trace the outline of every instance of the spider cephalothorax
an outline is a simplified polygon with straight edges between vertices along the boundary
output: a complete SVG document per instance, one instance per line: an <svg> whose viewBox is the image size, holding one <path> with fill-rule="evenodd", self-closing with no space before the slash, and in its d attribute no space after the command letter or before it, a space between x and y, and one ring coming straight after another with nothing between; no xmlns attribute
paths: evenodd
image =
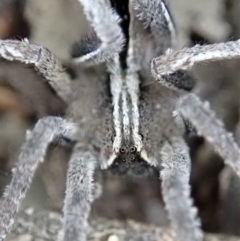
<svg viewBox="0 0 240 241"><path fill-rule="evenodd" d="M169 11L164 0L133 0L125 1L111 0L112 5L119 14L112 10L108 0L79 0L83 7L84 12L93 29L92 34L74 46L72 55L74 62L78 64L79 81L72 81L58 59L46 48L23 41L9 40L0 40L0 56L10 61L14 60L33 65L36 71L43 76L56 93L69 106L65 118L51 116L39 120L31 132L27 133L11 182L7 188L0 209L0 239L3 240L12 225L21 201L30 185L38 164L43 161L49 144L62 138L75 143L69 162L66 187L66 193L63 211L63 241L85 241L91 205L93 198L93 173L99 167L110 170L115 173L126 174L124 173L144 174L152 168L159 170L162 181L162 195L173 227L180 241L200 241L203 237L198 219L190 197L189 179L191 167L188 147L183 137L187 126L193 129L212 143L228 165L232 167L236 173L240 176L240 151L232 136L224 128L222 124L214 115L207 104L203 104L197 96L188 93L193 87L194 82L187 70L196 63L221 59L239 58L240 41L201 46L175 51L171 50L176 40L176 32Z"/></svg>

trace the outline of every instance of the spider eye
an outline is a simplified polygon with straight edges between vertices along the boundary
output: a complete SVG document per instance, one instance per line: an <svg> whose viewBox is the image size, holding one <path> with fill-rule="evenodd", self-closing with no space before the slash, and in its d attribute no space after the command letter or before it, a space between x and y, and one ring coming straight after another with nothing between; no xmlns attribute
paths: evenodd
<svg viewBox="0 0 240 241"><path fill-rule="evenodd" d="M121 147L120 150L120 151L122 154L126 152L126 148L125 147Z"/></svg>
<svg viewBox="0 0 240 241"><path fill-rule="evenodd" d="M144 138L144 137L142 133L139 133L139 136L140 134L142 141Z"/></svg>
<svg viewBox="0 0 240 241"><path fill-rule="evenodd" d="M131 159L131 162L133 162L137 159L136 158L134 155Z"/></svg>
<svg viewBox="0 0 240 241"><path fill-rule="evenodd" d="M136 148L137 147L134 146L130 147L130 151L131 153L135 153L136 152Z"/></svg>

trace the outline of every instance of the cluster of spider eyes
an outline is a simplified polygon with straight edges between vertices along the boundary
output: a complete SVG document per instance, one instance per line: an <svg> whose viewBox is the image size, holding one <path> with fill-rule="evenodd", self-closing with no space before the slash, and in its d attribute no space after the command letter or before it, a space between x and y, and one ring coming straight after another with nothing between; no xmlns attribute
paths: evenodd
<svg viewBox="0 0 240 241"><path fill-rule="evenodd" d="M137 150L138 149L134 146L131 146L129 149L129 151L131 154L136 154ZM123 147L120 148L120 153L122 154L126 154L127 152L127 148ZM136 156L134 155L131 157L131 162L134 162L136 160ZM124 162L128 161L124 158L121 160Z"/></svg>
<svg viewBox="0 0 240 241"><path fill-rule="evenodd" d="M130 153L134 154L134 152L135 154L137 150L135 146L131 146L130 149ZM120 150L121 153L124 154L125 154L127 149L125 147L121 147Z"/></svg>

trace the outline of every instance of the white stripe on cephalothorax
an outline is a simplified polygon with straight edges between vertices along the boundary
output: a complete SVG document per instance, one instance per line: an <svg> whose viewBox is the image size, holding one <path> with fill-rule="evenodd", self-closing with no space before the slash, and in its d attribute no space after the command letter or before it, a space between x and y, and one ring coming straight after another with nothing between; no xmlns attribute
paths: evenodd
<svg viewBox="0 0 240 241"><path fill-rule="evenodd" d="M132 105L132 109L131 107L132 113L131 112L132 122L132 135L134 143L134 144L139 152L142 148L142 139L139 133L139 116L140 118L139 111L139 106L138 108L139 100L139 78L137 73L129 73L126 78L126 82Z"/></svg>
<svg viewBox="0 0 240 241"><path fill-rule="evenodd" d="M142 139L139 133L139 116L140 118L138 105L139 103L139 86L140 82L139 80L138 71L140 71L141 65L140 63L141 59L140 55L141 47L141 42L140 35L136 35L136 26L138 22L138 20L135 14L134 15L133 7L134 1L132 0L129 3L131 15L131 19L129 29L129 41L128 50L127 63L128 67L127 71L126 82L127 89L129 94L132 106L131 111L132 136L133 141L135 146L139 152L141 151L142 147Z"/></svg>
<svg viewBox="0 0 240 241"><path fill-rule="evenodd" d="M128 101L127 100L128 96L126 88L123 88L122 93L122 106L123 122L123 134L125 139L130 140L130 132L131 134L130 127L130 119L129 114L130 114Z"/></svg>
<svg viewBox="0 0 240 241"><path fill-rule="evenodd" d="M108 62L107 66L110 74L110 87L112 96L113 112L113 120L115 132L116 135L114 139L113 146L113 151L118 152L120 148L122 140L122 134L121 132L122 128L120 114L120 100L122 89L122 77L120 65L119 60L119 58L116 58L111 61L113 62Z"/></svg>

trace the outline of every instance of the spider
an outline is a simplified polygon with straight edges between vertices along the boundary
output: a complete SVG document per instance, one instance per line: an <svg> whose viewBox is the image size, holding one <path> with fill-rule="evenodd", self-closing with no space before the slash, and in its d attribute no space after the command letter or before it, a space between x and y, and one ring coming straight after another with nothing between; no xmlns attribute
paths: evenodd
<svg viewBox="0 0 240 241"><path fill-rule="evenodd" d="M65 118L51 116L40 119L31 131L28 131L9 185L6 189L0 209L0 239L3 240L13 224L18 208L30 185L37 167L43 160L50 143L55 142L60 144L69 143L74 145L68 168L65 199L63 210L63 241L86 240L89 213L94 197L93 193L95 185L93 178L96 168L107 169L117 174L145 175L153 168L159 170L164 201L173 227L180 241L199 241L203 239L200 222L197 216L197 210L193 207L190 191L189 179L191 166L188 147L183 138L187 128L192 127L211 142L225 161L240 176L240 151L231 134L227 133L222 124L214 115L207 103L203 103L196 95L189 93L194 86L194 82L189 72L192 66L201 62L235 58L239 58L240 41L230 42L182 49L178 51L172 50L176 41L176 30L169 10L164 0L131 0L127 1L79 0L86 16L93 30L91 35L74 45L72 56L81 69L80 81L73 82L58 59L44 47L28 43L28 41L0 40L0 54L2 58L12 61L19 61L33 66L38 73L42 75L47 83L68 105L68 110Z"/></svg>

